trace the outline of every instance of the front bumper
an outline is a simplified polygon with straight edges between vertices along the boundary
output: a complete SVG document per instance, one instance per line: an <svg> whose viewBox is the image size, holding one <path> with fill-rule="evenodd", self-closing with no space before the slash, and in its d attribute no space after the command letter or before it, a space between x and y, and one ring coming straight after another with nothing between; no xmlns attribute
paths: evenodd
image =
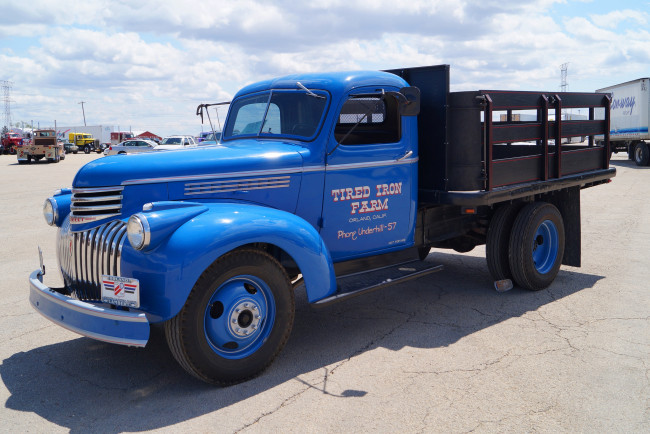
<svg viewBox="0 0 650 434"><path fill-rule="evenodd" d="M90 338L111 343L137 347L144 347L149 339L150 327L146 314L112 309L74 299L55 290L43 284L41 270L36 270L29 276L30 286L30 304L42 315L53 322L69 330Z"/></svg>

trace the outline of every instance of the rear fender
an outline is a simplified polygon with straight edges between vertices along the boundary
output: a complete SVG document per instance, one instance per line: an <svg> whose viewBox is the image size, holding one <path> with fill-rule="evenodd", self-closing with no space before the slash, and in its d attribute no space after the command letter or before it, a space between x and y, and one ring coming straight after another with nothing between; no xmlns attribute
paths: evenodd
<svg viewBox="0 0 650 434"><path fill-rule="evenodd" d="M139 279L142 290L141 297L141 307L159 320L165 320L177 315L195 283L208 266L225 254L239 247L254 243L266 243L279 247L292 257L302 273L309 302L313 302L334 294L336 290L336 281L331 257L320 235L310 224L296 215L279 210L256 205L233 203L201 204L207 210L189 219L151 250L136 251L126 242L122 254L122 275ZM166 211L157 211L160 215Z"/></svg>

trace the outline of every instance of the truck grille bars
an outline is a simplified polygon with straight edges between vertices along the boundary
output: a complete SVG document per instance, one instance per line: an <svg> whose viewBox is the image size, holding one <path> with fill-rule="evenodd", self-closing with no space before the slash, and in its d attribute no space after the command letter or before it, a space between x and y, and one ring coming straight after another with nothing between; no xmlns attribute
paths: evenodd
<svg viewBox="0 0 650 434"><path fill-rule="evenodd" d="M70 289L73 295L81 300L101 300L101 275L107 275L120 276L121 271L120 262L122 250L126 237L126 224L118 220L102 225L87 231L79 232L71 232L70 222L67 218L60 229L57 241L59 264L62 272L66 287Z"/></svg>
<svg viewBox="0 0 650 434"><path fill-rule="evenodd" d="M74 224L88 223L120 215L122 207L122 191L124 187L101 187L97 188L73 188L71 202L71 222Z"/></svg>

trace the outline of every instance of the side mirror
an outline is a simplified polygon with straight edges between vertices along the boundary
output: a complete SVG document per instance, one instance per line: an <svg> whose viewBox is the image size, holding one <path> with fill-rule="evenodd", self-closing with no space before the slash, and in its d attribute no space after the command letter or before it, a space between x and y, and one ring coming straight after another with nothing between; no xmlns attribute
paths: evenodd
<svg viewBox="0 0 650 434"><path fill-rule="evenodd" d="M416 87L404 87L398 92L386 92L386 94L393 96L397 100L399 107L399 114L402 116L417 116L420 111L420 90Z"/></svg>
<svg viewBox="0 0 650 434"><path fill-rule="evenodd" d="M400 114L403 116L417 116L420 111L420 90L416 87L412 86L410 87L405 87L400 90L399 94L404 96L404 101L400 101Z"/></svg>

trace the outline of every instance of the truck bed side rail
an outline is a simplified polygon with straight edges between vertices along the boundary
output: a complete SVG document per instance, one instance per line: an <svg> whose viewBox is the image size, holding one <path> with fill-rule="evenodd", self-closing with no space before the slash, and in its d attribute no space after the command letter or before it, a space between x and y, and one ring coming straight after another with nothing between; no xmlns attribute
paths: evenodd
<svg viewBox="0 0 650 434"><path fill-rule="evenodd" d="M443 191L491 191L496 188L509 186L526 182L546 181L574 174L608 168L610 155L609 132L610 98L605 94L583 93L553 93L489 90L472 92L457 92L449 94L446 164L447 174ZM596 135L602 136L604 140L595 140Z"/></svg>

